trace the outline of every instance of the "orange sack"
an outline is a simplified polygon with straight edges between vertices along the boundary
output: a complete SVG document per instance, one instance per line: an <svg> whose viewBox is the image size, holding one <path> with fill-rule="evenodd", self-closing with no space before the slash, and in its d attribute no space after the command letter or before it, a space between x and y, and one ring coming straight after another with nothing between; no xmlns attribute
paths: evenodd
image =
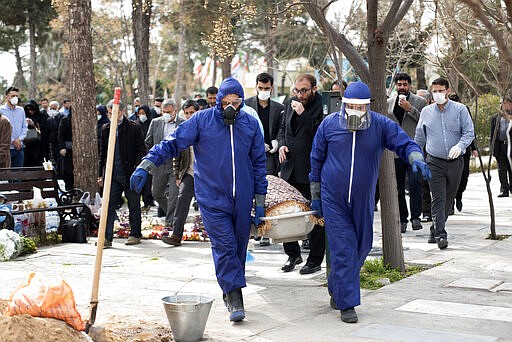
<svg viewBox="0 0 512 342"><path fill-rule="evenodd" d="M77 310L73 292L70 286L61 278L55 278L45 279L39 276L35 276L35 273L30 273L27 283L20 286L11 294L7 309L3 315L10 316L25 314L35 317L41 317L54 318L65 322L78 331L83 331L85 328L85 323Z"/></svg>

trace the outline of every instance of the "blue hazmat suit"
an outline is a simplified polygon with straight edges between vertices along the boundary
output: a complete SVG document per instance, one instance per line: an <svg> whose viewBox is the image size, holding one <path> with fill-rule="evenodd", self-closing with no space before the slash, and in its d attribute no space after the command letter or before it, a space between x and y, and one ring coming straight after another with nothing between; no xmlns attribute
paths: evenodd
<svg viewBox="0 0 512 342"><path fill-rule="evenodd" d="M195 194L205 228L211 240L213 258L218 282L224 294L246 286L245 271L246 251L250 233L252 203L255 194L265 195L267 190L266 169L266 157L263 137L257 120L246 112L243 106L244 91L239 82L232 78L227 78L220 86L216 99L216 107L210 108L197 112L189 119L178 126L175 132L151 149L144 159L151 161L157 168L170 158L177 157L181 151L193 145L195 158L194 169L194 180ZM226 125L223 120L221 101L227 94L236 94L242 98L242 105L233 125Z"/></svg>
<svg viewBox="0 0 512 342"><path fill-rule="evenodd" d="M400 127L397 123L378 113L370 111L370 126L365 130L351 131L344 127L340 113L334 113L326 117L320 125L314 139L311 155L311 171L309 176L311 182L320 182L320 196L330 251L331 271L328 278L328 290L340 310L351 308L360 304L360 270L372 246L373 238L374 198L381 156L385 148L395 152L398 156L407 161L410 153L414 151L421 153L421 149Z"/></svg>

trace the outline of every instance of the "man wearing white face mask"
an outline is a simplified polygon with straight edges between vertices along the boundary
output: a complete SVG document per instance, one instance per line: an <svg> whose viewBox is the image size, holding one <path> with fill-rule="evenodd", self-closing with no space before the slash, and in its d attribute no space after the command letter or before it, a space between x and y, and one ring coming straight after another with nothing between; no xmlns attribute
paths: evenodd
<svg viewBox="0 0 512 342"><path fill-rule="evenodd" d="M129 214L130 234L124 245L136 245L140 243L141 237L141 218L140 195L130 189L129 182L129 177L147 151L144 142L144 137L140 125L130 120L125 116L126 112L124 105L120 102L119 107L118 118L111 117L111 122L103 125L101 133L101 142L98 175L98 183L103 185L109 142L110 125L115 124L117 126L110 194L110 200L107 211L107 218L104 248L112 247L114 221L116 214L117 199L124 193L128 203ZM113 105L113 100L107 105L109 106Z"/></svg>
<svg viewBox="0 0 512 342"><path fill-rule="evenodd" d="M11 159L11 167L22 167L24 162L23 141L27 133L27 129L28 129L26 121L25 112L23 108L17 105L19 100L18 95L19 88L14 87L10 87L5 90L6 99L6 103L0 108L0 112L10 121L12 128L10 151Z"/></svg>
<svg viewBox="0 0 512 342"><path fill-rule="evenodd" d="M281 124L284 106L278 102L274 101L270 99L273 88L273 77L267 73L260 73L256 78L256 84L257 96L246 99L245 104L256 111L263 126L266 157L266 174L277 176L279 169L278 146L278 142L277 138ZM268 246L270 242L269 238L263 237L260 241L260 246Z"/></svg>
<svg viewBox="0 0 512 342"><path fill-rule="evenodd" d="M171 230L175 210L179 191L173 171L173 162L170 158L153 172L152 187L152 193L153 197L157 202L162 213L165 214L165 228ZM161 104L162 116L154 118L150 123L146 136L145 141L147 148L149 149L163 141L175 131L178 124L177 120L177 105L174 100L168 99Z"/></svg>
<svg viewBox="0 0 512 342"><path fill-rule="evenodd" d="M432 178L429 182L432 198L432 208L433 224L430 228L429 243L436 243L441 250L448 246L447 235L445 228L445 223L452 208L463 170L463 156L464 152L474 139L474 129L472 120L466 106L460 103L449 100L448 96L450 92L448 80L441 78L437 78L432 83L431 91L433 95L434 103L423 108L416 129L415 140L422 149L425 147L426 155L426 161L432 173Z"/></svg>
<svg viewBox="0 0 512 342"><path fill-rule="evenodd" d="M267 175L272 175L276 176L279 170L278 149L278 144L277 137L281 122L284 105L270 99L273 87L273 77L267 73L262 73L256 76L256 82L257 96L246 99L245 103L256 111L263 125L264 133L265 148L267 159L266 165Z"/></svg>

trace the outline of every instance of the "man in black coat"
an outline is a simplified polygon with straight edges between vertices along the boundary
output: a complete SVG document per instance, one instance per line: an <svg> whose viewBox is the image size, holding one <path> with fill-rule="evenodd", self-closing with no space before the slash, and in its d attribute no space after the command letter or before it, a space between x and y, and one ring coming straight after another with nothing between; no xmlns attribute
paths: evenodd
<svg viewBox="0 0 512 342"><path fill-rule="evenodd" d="M310 74L301 74L296 78L293 91L295 95L286 102L281 127L278 134L279 158L281 165L281 177L300 191L305 198L311 200L309 177L311 167L310 162L310 156L313 139L322 119L322 97L317 91L317 85L316 78ZM313 273L320 270L325 252L325 232L323 227L315 226L310 234L310 252L306 264L301 268L300 273L305 274ZM302 263L301 251L298 242L283 243L285 252L290 257L281 269L285 272L293 271L296 264Z"/></svg>
<svg viewBox="0 0 512 342"><path fill-rule="evenodd" d="M273 88L273 77L267 73L260 73L256 78L256 83L257 95L249 98L245 100L246 105L253 108L258 114L259 119L262 123L264 131L264 138L266 157L266 174L269 175L277 176L279 171L278 146L278 142L277 138L281 124L284 106L278 102L274 101L270 99ZM260 241L260 246L267 246L271 243L268 237L263 237Z"/></svg>
<svg viewBox="0 0 512 342"><path fill-rule="evenodd" d="M246 105L250 106L257 112L264 129L264 136L265 148L267 160L266 165L267 175L272 175L277 176L279 170L278 149L278 142L277 137L281 124L284 106L278 102L270 99L273 87L273 77L267 73L262 73L257 75L256 82L257 95L249 98L245 100Z"/></svg>
<svg viewBox="0 0 512 342"><path fill-rule="evenodd" d="M101 143L99 166L99 174L98 183L102 184L105 170L108 148L108 142L110 127L112 123L117 124L117 135L115 147L112 177L110 192L110 198L115 199L119 198L123 191L128 202L130 231L130 235L125 245L135 245L140 243L141 236L141 218L140 195L130 189L130 176L147 152L141 127L138 123L128 120L125 116L125 110L122 103L119 106L119 118L111 118L111 122L104 125L102 130ZM116 201L110 201L108 207L108 212L104 247L111 247L113 238L113 229L115 214Z"/></svg>
<svg viewBox="0 0 512 342"><path fill-rule="evenodd" d="M507 132L508 130L510 115L512 115L512 96L505 96L502 102L501 111L493 116L491 120L491 141L494 139L494 147L493 152L498 164L498 172L500 184L500 193L497 197L509 197L509 194L512 190L512 173L511 166L508 159L508 147L509 141ZM494 136L496 129L496 139Z"/></svg>

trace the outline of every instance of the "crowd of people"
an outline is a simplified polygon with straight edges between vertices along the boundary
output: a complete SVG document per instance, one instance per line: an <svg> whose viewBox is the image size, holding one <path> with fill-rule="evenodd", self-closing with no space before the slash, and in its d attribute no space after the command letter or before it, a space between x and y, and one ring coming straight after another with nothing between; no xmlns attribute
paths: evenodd
<svg viewBox="0 0 512 342"><path fill-rule="evenodd" d="M103 186L111 125L116 124L116 140L104 248L112 247L114 222L123 192L129 209L130 235L125 244L134 245L141 243L141 209L156 206L169 234L162 239L164 244L181 247L184 226L194 195L210 238L216 274L231 321L237 322L245 318L242 290L245 285L245 262L251 222L257 226L265 213L264 206L267 187L266 175L279 176L293 186L309 201L317 216L325 218L325 227L315 226L301 247L309 249L308 258L298 273L309 274L321 271L328 237L332 270L327 281L331 307L340 311L343 322L356 323L358 318L354 307L360 304L359 272L372 246L374 212L378 198L378 172L382 153L386 148L394 152L401 232L405 233L410 222L413 230L423 229L422 222L431 222L428 243L436 243L441 250L448 246L447 219L455 209L462 211L462 195L467 183L474 131L470 112L451 91L447 79L439 78L432 82L431 89L412 92L411 77L405 73L398 73L394 79L396 90L388 99L386 116L370 110L372 98L369 87L361 82L333 82L333 88L341 92L341 111L325 116L316 78L310 74L301 74L295 79L290 97L282 104L273 100L274 80L271 74L261 73L255 79L256 96L246 98L242 85L234 78L224 79L219 88L209 87L204 97L199 94L179 105L173 99L155 98L152 106L134 98L132 112L128 113L124 104L120 104L118 117L112 117L113 101L96 107L99 160L98 185ZM45 158L54 162L58 177L64 180L67 188L73 188L73 142L71 126L72 107L70 101L30 101L19 107L18 89L10 86L5 93L5 104L0 107L0 167L40 166ZM510 167L510 119L512 115L512 98L506 95L503 99L501 111L492 118L492 131L501 184L500 197L507 197L512 190L512 173ZM290 272L303 262L300 243L295 241L282 244L288 258L281 268L282 272ZM270 245L268 237L261 237L260 246Z"/></svg>

